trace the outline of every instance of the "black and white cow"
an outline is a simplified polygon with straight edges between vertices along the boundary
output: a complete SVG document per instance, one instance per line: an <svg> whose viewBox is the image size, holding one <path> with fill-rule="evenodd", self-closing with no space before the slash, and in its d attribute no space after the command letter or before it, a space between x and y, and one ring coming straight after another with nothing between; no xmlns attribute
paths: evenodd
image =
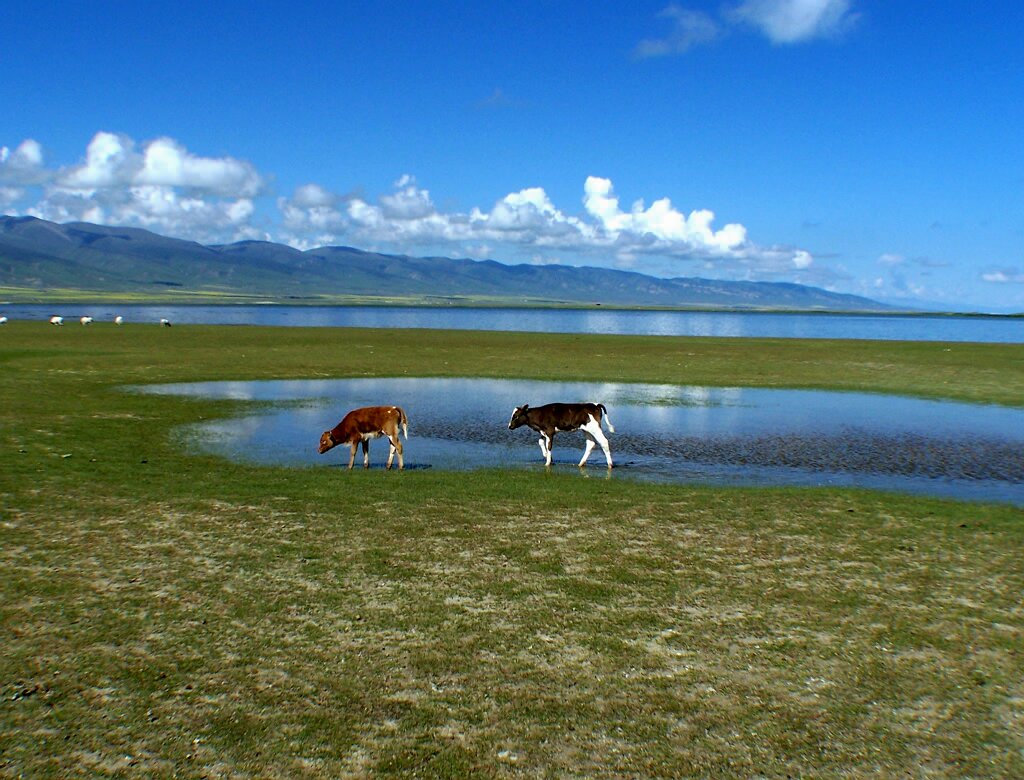
<svg viewBox="0 0 1024 780"><path fill-rule="evenodd" d="M582 430L587 437L584 455L578 465L583 467L596 443L600 445L606 457L608 468L612 468L613 463L608 441L602 430L602 421L606 422L609 433L614 433L614 428L602 403L581 403L575 404L553 403L532 408L527 403L514 409L508 426L511 431L525 425L540 433L539 444L547 466L551 466L551 451L555 433Z"/></svg>

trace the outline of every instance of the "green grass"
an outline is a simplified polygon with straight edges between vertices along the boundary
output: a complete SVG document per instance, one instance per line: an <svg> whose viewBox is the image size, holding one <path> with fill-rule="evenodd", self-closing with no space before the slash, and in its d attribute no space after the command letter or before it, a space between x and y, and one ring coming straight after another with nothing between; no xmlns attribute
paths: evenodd
<svg viewBox="0 0 1024 780"><path fill-rule="evenodd" d="M1024 405L1024 346L618 337L392 330L96 325L89 328L13 322L0 331L0 777L603 776L1024 776L1024 615L1024 521L1020 508L841 490L749 490L636 484L593 470L370 473L256 467L181 452L170 433L176 426L239 410L233 402L123 393L120 386L148 382L340 376L492 376L779 387L826 387Z"/></svg>

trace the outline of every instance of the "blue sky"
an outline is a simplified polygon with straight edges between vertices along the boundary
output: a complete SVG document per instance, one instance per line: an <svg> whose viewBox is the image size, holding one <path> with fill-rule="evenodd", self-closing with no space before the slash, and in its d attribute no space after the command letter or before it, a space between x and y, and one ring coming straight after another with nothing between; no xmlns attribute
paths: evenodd
<svg viewBox="0 0 1024 780"><path fill-rule="evenodd" d="M138 226L207 243L263 238L303 247L342 244L383 251L624 268L658 275L799 282L876 298L991 311L1024 311L1024 3L883 2L879 0L724 0L720 2L317 3L127 2L26 3L0 25L0 213Z"/></svg>

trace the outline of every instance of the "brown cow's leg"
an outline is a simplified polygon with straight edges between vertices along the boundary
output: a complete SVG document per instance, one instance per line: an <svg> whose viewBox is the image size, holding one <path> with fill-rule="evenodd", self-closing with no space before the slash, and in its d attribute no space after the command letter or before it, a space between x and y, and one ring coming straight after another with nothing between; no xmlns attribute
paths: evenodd
<svg viewBox="0 0 1024 780"><path fill-rule="evenodd" d="M397 432L388 435L389 443L389 453L387 461L387 469L391 470L395 455L397 452L399 463L399 469L404 471L403 448Z"/></svg>

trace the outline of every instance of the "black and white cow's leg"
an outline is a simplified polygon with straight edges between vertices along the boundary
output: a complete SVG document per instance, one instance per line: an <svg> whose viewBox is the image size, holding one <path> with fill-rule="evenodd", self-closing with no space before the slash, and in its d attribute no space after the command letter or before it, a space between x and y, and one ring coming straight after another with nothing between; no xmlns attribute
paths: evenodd
<svg viewBox="0 0 1024 780"><path fill-rule="evenodd" d="M545 466L551 466L552 455L553 435L548 434L544 431L540 431L540 437L538 442L545 460Z"/></svg>
<svg viewBox="0 0 1024 780"><path fill-rule="evenodd" d="M362 441L363 458L364 464L364 469L369 469L369 440L364 438Z"/></svg>
<svg viewBox="0 0 1024 780"><path fill-rule="evenodd" d="M584 433L586 434L587 438L585 445L585 450L581 460L578 465L582 467L585 465L596 443L592 436L584 429Z"/></svg>
<svg viewBox="0 0 1024 780"><path fill-rule="evenodd" d="M594 442L600 445L605 455L608 468L612 468L613 462L608 441L602 430L600 422L592 417L584 426L580 427L588 437L587 448L583 460L580 465L583 465L592 448Z"/></svg>

